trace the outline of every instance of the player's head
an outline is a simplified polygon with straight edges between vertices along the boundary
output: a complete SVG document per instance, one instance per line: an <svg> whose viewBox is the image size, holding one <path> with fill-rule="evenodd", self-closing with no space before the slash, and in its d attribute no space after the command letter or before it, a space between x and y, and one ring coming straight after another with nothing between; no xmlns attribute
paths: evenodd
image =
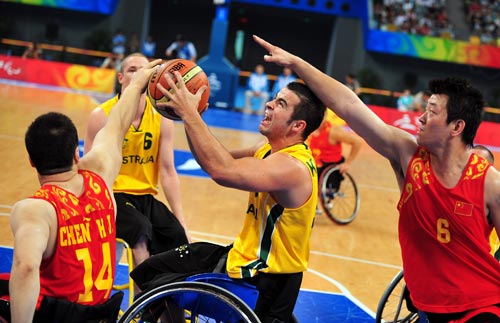
<svg viewBox="0 0 500 323"><path fill-rule="evenodd" d="M484 105L483 96L479 90L471 86L469 82L463 79L455 78L448 78L429 81L429 89L432 94L437 94L446 95L448 99L446 104L447 116L447 124L457 120L464 120L465 126L462 135L462 140L467 146L472 147L474 138L481 122Z"/></svg>
<svg viewBox="0 0 500 323"><path fill-rule="evenodd" d="M484 158L493 165L494 163L494 156L492 152L486 147L482 145L476 145L473 147L473 151L477 154Z"/></svg>
<svg viewBox="0 0 500 323"><path fill-rule="evenodd" d="M123 59L121 64L120 71L118 74L118 79L121 86L122 91L129 85L134 74L138 70L144 67L149 61L146 56L141 53L132 53L127 56Z"/></svg>
<svg viewBox="0 0 500 323"><path fill-rule="evenodd" d="M316 129L319 127L324 118L326 107L316 95L305 84L298 82L292 82L285 86L299 97L299 103L294 107L294 111L291 116L290 121L291 122L295 120L306 120L306 127L302 135L304 140Z"/></svg>
<svg viewBox="0 0 500 323"><path fill-rule="evenodd" d="M70 118L60 113L51 112L37 117L28 128L25 137L25 144L32 164L37 170L40 175L50 175L68 171L72 168L78 144L78 135L77 130Z"/></svg>

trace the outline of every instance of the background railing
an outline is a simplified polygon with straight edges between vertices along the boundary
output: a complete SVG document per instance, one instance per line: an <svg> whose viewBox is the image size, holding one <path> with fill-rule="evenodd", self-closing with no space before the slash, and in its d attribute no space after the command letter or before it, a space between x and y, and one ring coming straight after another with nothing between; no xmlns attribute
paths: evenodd
<svg viewBox="0 0 500 323"><path fill-rule="evenodd" d="M77 59L77 63L82 61L91 62L90 65L95 66L99 66L103 59L109 56L110 52L85 49L67 46L42 43L38 43L38 46L44 51L61 52L63 57L65 53L86 57L88 59ZM396 100L402 93L398 91L363 87L361 89L361 97L368 103L376 103L391 107L396 107ZM15 51L21 55L25 48L29 46L33 42L6 38L1 38L0 41L5 53L9 54L13 53L12 48L15 48ZM489 121L500 122L500 108L492 107L485 107L485 120ZM240 86L244 86L246 77L249 77L252 71L239 71L240 81ZM268 74L268 78L272 81L277 80L277 75ZM69 57L65 60L69 61Z"/></svg>

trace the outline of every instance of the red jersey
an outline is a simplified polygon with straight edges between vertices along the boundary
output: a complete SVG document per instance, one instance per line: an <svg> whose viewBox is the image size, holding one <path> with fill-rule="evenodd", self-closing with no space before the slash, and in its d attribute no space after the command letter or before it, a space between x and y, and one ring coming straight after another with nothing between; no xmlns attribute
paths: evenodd
<svg viewBox="0 0 500 323"><path fill-rule="evenodd" d="M416 307L423 311L438 313L449 313L466 311L472 309L500 303L500 264L490 253L489 237L492 227L488 222L485 215L484 189L486 172L491 165L484 159L476 154L472 154L457 185L452 188L446 188L436 178L430 163L430 154L426 149L419 147L409 164L402 194L397 208L400 212L399 223L399 237L402 253L405 279L412 299Z"/></svg>
<svg viewBox="0 0 500 323"><path fill-rule="evenodd" d="M329 133L332 126L329 124L317 132L313 132L308 139L308 144L311 150L318 167L321 167L323 164L336 163L340 162L343 158L342 153L342 143L340 142L332 145L329 141Z"/></svg>
<svg viewBox="0 0 500 323"><path fill-rule="evenodd" d="M40 294L73 302L88 305L102 304L109 298L115 274L116 243L115 212L111 194L102 178L90 171L79 171L84 181L84 193L80 196L76 196L60 187L52 185L44 185L35 194L33 198L46 200L53 205L57 213L58 225L58 232L55 250L53 256L42 261L40 268Z"/></svg>

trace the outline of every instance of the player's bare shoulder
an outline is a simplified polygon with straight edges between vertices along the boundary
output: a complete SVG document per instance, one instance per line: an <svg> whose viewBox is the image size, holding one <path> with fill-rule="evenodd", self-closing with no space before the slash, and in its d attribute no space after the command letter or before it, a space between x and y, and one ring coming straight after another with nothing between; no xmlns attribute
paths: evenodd
<svg viewBox="0 0 500 323"><path fill-rule="evenodd" d="M495 168L496 167L490 166L486 174L484 194L485 194L485 201L488 206L497 208L500 215L500 171Z"/></svg>

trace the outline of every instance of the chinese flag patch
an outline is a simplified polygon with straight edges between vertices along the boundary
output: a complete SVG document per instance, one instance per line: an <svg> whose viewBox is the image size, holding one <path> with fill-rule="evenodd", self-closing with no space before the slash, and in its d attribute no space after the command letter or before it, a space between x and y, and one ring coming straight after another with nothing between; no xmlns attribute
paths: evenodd
<svg viewBox="0 0 500 323"><path fill-rule="evenodd" d="M456 201L455 206L454 213L458 215L467 216L472 216L473 206L472 204L467 203L459 201Z"/></svg>

